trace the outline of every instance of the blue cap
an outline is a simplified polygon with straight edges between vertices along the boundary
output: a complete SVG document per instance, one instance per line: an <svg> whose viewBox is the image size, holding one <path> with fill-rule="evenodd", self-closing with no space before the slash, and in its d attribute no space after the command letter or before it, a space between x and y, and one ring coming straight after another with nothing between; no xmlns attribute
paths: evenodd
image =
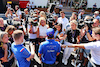
<svg viewBox="0 0 100 67"><path fill-rule="evenodd" d="M50 28L46 30L48 31L46 33L48 37L53 37L54 35L54 29Z"/></svg>

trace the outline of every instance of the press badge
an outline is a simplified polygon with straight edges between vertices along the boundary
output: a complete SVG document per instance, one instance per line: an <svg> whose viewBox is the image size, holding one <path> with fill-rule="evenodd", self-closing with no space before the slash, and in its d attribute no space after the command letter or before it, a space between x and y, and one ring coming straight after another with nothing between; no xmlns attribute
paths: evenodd
<svg viewBox="0 0 100 67"><path fill-rule="evenodd" d="M72 42L74 42L74 38L72 36Z"/></svg>

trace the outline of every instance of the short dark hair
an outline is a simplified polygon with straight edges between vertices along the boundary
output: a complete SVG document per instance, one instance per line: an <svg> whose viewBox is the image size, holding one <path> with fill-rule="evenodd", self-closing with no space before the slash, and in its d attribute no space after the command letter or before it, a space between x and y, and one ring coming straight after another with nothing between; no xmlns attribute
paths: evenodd
<svg viewBox="0 0 100 67"><path fill-rule="evenodd" d="M23 31L19 30L15 30L12 35L15 40L17 40L23 35Z"/></svg>
<svg viewBox="0 0 100 67"><path fill-rule="evenodd" d="M100 36L100 27L96 27L91 30L96 34L99 34Z"/></svg>

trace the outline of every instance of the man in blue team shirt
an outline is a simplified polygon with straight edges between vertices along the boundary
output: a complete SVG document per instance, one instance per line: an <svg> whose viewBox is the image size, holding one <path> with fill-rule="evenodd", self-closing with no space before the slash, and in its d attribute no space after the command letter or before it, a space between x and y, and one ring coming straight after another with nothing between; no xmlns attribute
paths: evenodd
<svg viewBox="0 0 100 67"><path fill-rule="evenodd" d="M34 58L34 52L33 45L29 45L31 46L31 53L24 47L22 43L23 43L24 37L24 35L22 31L20 30L15 30L12 35L14 40L14 42L11 47L16 59L17 59L18 63L18 66L21 67L29 67L30 65L30 59L33 58Z"/></svg>
<svg viewBox="0 0 100 67"><path fill-rule="evenodd" d="M56 56L58 56L60 52L61 48L60 49L60 44L56 41L55 41L53 37L54 37L54 30L52 28L48 28L50 29L47 29L47 34L46 32L48 39L46 41L42 42L39 48L38 54L40 58L41 61L42 59L42 67L55 67Z"/></svg>

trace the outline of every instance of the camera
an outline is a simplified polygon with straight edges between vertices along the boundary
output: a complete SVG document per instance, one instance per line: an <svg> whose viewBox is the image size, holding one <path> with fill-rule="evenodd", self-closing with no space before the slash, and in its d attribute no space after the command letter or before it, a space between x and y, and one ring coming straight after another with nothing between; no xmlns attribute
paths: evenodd
<svg viewBox="0 0 100 67"><path fill-rule="evenodd" d="M90 31L92 27L93 22L94 24L93 19L89 19L85 21L84 20L85 25L87 25L89 29Z"/></svg>
<svg viewBox="0 0 100 67"><path fill-rule="evenodd" d="M33 17L35 18L30 17L32 18L28 18L29 23L31 23L31 25L36 26L38 26L38 21L38 17ZM37 21L35 21L36 19Z"/></svg>
<svg viewBox="0 0 100 67"><path fill-rule="evenodd" d="M35 22L31 21L30 23L34 26L38 26L38 22Z"/></svg>
<svg viewBox="0 0 100 67"><path fill-rule="evenodd" d="M92 24L95 22L91 21L94 19L87 19L86 21L80 20L79 20L78 24L78 28L81 29L86 25L88 26L89 30L91 30L92 26Z"/></svg>
<svg viewBox="0 0 100 67"><path fill-rule="evenodd" d="M53 28L54 24L56 20L57 19L52 18L48 18L48 21L47 19L49 27L52 28Z"/></svg>
<svg viewBox="0 0 100 67"><path fill-rule="evenodd" d="M85 26L85 24L83 20L82 19L78 21L78 28L81 29Z"/></svg>
<svg viewBox="0 0 100 67"><path fill-rule="evenodd" d="M13 11L13 8L10 8L10 11Z"/></svg>
<svg viewBox="0 0 100 67"><path fill-rule="evenodd" d="M22 25L22 22L18 21L13 21L13 25L16 27L18 27Z"/></svg>

